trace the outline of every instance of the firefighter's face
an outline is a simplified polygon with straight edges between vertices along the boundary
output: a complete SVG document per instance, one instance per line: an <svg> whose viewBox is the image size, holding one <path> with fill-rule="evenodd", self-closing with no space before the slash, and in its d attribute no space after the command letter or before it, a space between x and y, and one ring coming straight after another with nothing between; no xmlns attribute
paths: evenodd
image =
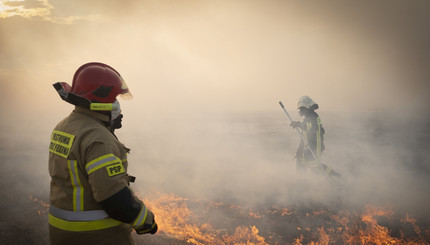
<svg viewBox="0 0 430 245"><path fill-rule="evenodd" d="M308 109L304 107L300 107L299 110L299 114L300 116L304 116L308 111Z"/></svg>

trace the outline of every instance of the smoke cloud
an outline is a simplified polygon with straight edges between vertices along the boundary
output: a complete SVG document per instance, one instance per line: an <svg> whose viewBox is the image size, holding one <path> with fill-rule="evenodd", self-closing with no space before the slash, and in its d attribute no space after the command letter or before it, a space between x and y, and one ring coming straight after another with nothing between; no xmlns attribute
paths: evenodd
<svg viewBox="0 0 430 245"><path fill-rule="evenodd" d="M51 85L58 81L71 82L75 70L85 62L97 61L109 64L121 73L135 97L130 101L120 101L124 116L123 128L117 131L118 138L132 149L130 157L130 173L138 177L134 187L143 193L151 191L171 192L194 198L234 202L252 206L279 204L318 205L338 204L356 206L368 203L389 203L425 219L430 217L426 204L430 201L428 190L430 173L428 147L430 141L428 96L430 75L430 32L428 28L430 5L426 0L402 1L255 1L175 1L66 1L27 1L0 1L0 101L3 107L1 143L1 156L7 169L26 181L14 187L18 193L38 193L48 199L49 177L47 171L48 142L51 131L57 122L68 115L74 107L62 102ZM294 155L300 140L278 104L281 99L292 116L299 121L296 104L301 95L310 95L320 106L319 113L326 131L326 150L323 154L323 161L342 174L342 178L333 183L320 176L309 174L303 186L296 175ZM6 194L10 184L2 181L1 192Z"/></svg>

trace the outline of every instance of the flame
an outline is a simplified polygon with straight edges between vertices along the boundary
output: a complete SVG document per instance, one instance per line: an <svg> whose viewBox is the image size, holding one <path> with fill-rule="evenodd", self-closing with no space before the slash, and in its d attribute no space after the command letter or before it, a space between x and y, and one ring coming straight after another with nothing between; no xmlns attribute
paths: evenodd
<svg viewBox="0 0 430 245"><path fill-rule="evenodd" d="M399 216L389 205L381 206L366 205L363 210L352 210L344 209L335 211L326 209L316 210L304 210L274 206L266 210L261 208L256 211L250 208L216 202L197 200L191 200L170 194L156 192L145 196L143 200L149 209L155 214L159 229L158 235L196 245L211 244L263 245L272 244L276 245L287 244L303 245L358 244L429 244L429 235L430 227L424 227L417 224L417 220L408 214ZM30 195L29 199L33 202L38 215L42 216L47 214L50 205L45 201ZM385 224L394 224L394 227L407 226L407 235L401 230L394 233L386 226L380 224L382 219Z"/></svg>
<svg viewBox="0 0 430 245"><path fill-rule="evenodd" d="M285 209L282 209L282 211L281 215L283 216L288 215L292 215L290 214L294 213L287 208L283 208Z"/></svg>
<svg viewBox="0 0 430 245"><path fill-rule="evenodd" d="M303 241L303 236L301 233L300 236L298 238L294 239L294 241L293 245L301 245Z"/></svg>
<svg viewBox="0 0 430 245"><path fill-rule="evenodd" d="M241 226L236 228L236 230L234 234L230 236L228 235L224 235L223 238L222 243L218 243L221 244L225 244L246 245L262 245L269 244L265 242L265 238L258 235L259 231L255 226L250 226L251 230L250 231L249 227L243 226Z"/></svg>
<svg viewBox="0 0 430 245"><path fill-rule="evenodd" d="M36 206L34 208L39 216L43 216L44 215L48 212L49 206L50 205L46 202L37 198L32 195L29 195L29 199L34 202Z"/></svg>
<svg viewBox="0 0 430 245"><path fill-rule="evenodd" d="M288 216L292 214L293 214L293 210L292 212L289 208L281 208L274 206L273 207L273 208L265 212L268 214L274 214L272 215L280 214L282 216Z"/></svg>
<svg viewBox="0 0 430 245"><path fill-rule="evenodd" d="M416 219L413 218L408 215L410 214L406 214L406 217L403 219L401 219L402 224L403 223L408 223L412 225L416 234L418 235L419 239L424 240L423 236L422 236L420 227L417 225L416 224ZM430 227L429 228L430 230Z"/></svg>
<svg viewBox="0 0 430 245"><path fill-rule="evenodd" d="M326 233L324 227L322 227L317 229L319 233L320 237L318 242L314 243L317 244L329 244L330 240L330 236Z"/></svg>
<svg viewBox="0 0 430 245"><path fill-rule="evenodd" d="M200 224L198 216L191 212L186 203L187 199L178 197L173 194L168 194L158 193L156 198L144 199L144 201L148 207L155 215L160 232L168 234L180 240L184 240L189 243L198 245L209 244L233 244L262 245L266 245L265 238L259 235L259 230L255 225L251 226L240 226L236 228L233 234L228 234L225 229L215 229L208 223ZM224 205L220 203L213 203L208 206L211 207L217 207ZM229 206L230 209L239 208L238 206ZM251 211L249 214L258 216Z"/></svg>
<svg viewBox="0 0 430 245"><path fill-rule="evenodd" d="M149 198L144 201L156 216L160 231L192 244L283 244L288 243L297 245L302 244L323 245L335 243L350 244L428 244L422 235L419 226L415 225L416 220L408 215L400 222L413 224L418 238L407 239L403 237L398 238L391 235L388 228L378 224L378 218L383 217L389 219L393 219L394 211L389 206L381 207L366 205L363 211L343 210L337 211L333 214L328 210L322 210L306 212L302 215L296 213L293 209L274 207L266 211L256 211L236 205L226 205L220 202L212 202L206 205L205 213L222 210L232 215L230 221L240 220L246 221L246 225L239 225L233 230L229 227L220 227L216 228L208 222L203 221L202 216L193 212L187 207L187 202L205 204L201 201L194 201L178 197L173 194L167 194L157 193L158 197ZM284 225L294 223L295 219L311 220L309 224L305 223L300 226L295 226L295 230L285 230L285 234L279 234L269 231L262 235L255 224L271 218L281 224L272 224L275 227ZM312 220L318 217L328 220L319 227L312 226Z"/></svg>
<svg viewBox="0 0 430 245"><path fill-rule="evenodd" d="M258 212L254 212L251 210L249 210L249 216L257 219L261 219L263 216L262 214Z"/></svg>
<svg viewBox="0 0 430 245"><path fill-rule="evenodd" d="M343 238L345 243L350 244L428 244L421 235L419 227L415 225L415 220L407 215L406 218L401 220L403 222L413 223L415 227L415 231L418 236L418 239L413 239L397 238L392 236L388 228L378 224L377 218L380 217L391 218L394 214L393 209L388 205L384 207L377 207L366 204L364 213L361 215L360 220L357 221L357 215L346 214L346 212L343 217L337 216L332 217L342 225L343 229Z"/></svg>

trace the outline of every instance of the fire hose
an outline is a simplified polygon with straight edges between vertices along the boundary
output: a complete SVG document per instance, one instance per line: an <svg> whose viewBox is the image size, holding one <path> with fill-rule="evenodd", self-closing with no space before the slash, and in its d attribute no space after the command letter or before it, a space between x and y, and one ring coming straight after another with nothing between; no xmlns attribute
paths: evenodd
<svg viewBox="0 0 430 245"><path fill-rule="evenodd" d="M328 176L329 172L328 174L327 171L325 171L324 167L320 160L317 157L313 151L310 147L309 144L306 144L307 147L318 164L321 170ZM284 106L282 102L280 100L279 103L285 113L292 123L294 121L287 111ZM296 128L295 128L300 137L303 142L306 142L303 136L303 135L298 128L297 126ZM336 175L337 174L338 176L338 173L334 174Z"/></svg>

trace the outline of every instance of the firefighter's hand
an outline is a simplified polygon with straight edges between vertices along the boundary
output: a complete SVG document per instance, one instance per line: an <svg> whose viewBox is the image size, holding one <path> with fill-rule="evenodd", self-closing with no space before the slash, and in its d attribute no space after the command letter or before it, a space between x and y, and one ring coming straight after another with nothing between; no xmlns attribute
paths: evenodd
<svg viewBox="0 0 430 245"><path fill-rule="evenodd" d="M300 128L301 126L301 122L299 121L292 121L290 125L290 126L294 128L294 129L298 127Z"/></svg>
<svg viewBox="0 0 430 245"><path fill-rule="evenodd" d="M157 232L158 228L158 226L156 222L155 221L154 215L148 209L148 213L147 220L143 225L135 229L137 234L141 235L144 234L154 234Z"/></svg>

